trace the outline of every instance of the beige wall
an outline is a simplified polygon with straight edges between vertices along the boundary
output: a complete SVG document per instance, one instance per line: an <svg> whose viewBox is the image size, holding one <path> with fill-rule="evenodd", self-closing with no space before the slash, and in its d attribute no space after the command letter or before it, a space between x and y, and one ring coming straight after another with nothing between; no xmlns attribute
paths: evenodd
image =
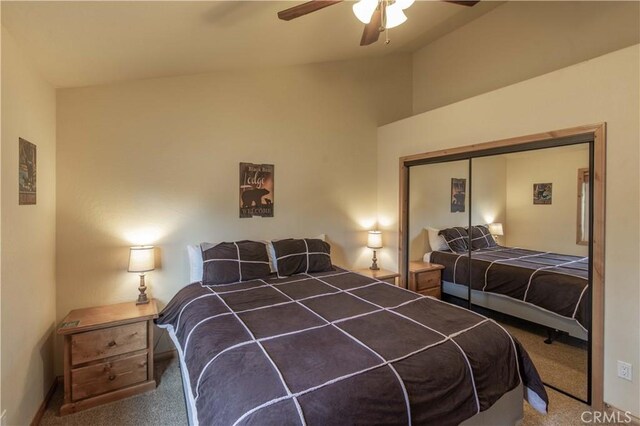
<svg viewBox="0 0 640 426"><path fill-rule="evenodd" d="M426 252L432 252L425 227L440 229L456 226L468 226L469 193L468 160L435 164L430 164L412 167L410 172L409 241L410 260L420 260ZM473 197L472 224L483 224L506 221L506 160L500 156L474 160L472 187L473 185ZM467 178L466 211L452 213L450 208L451 190L451 178Z"/></svg>
<svg viewBox="0 0 640 426"><path fill-rule="evenodd" d="M504 227L506 245L580 256L588 257L588 246L576 244L577 206L577 187L578 169L589 167L589 152L587 144L578 147L552 148L534 152L507 155L507 220ZM553 196L551 205L534 205L532 199L533 183L553 183L552 192Z"/></svg>
<svg viewBox="0 0 640 426"><path fill-rule="evenodd" d="M413 110L416 114L487 92L589 59L640 42L640 30L638 22L640 3L632 1L510 1L455 31L448 34L414 53L413 74L414 91Z"/></svg>
<svg viewBox="0 0 640 426"><path fill-rule="evenodd" d="M634 368L633 383L616 377L616 360L624 360L640 367L640 336L637 331L640 316L638 279L640 275L639 206L640 104L640 44L612 53L529 80L400 121L380 128L378 134L378 207L380 222L384 224L384 235L389 244L380 252L381 262L395 266L397 247L398 176L398 160L400 156L423 152L600 122L607 121L607 195L605 301L605 400L618 408L631 411L637 416L640 412L639 367Z"/></svg>
<svg viewBox="0 0 640 426"><path fill-rule="evenodd" d="M376 126L410 115L411 79L410 55L371 60L148 80L88 88L59 90L58 95L58 164L57 315L60 320L70 309L135 299L138 277L126 272L129 245L151 242L160 248L161 266L149 275L150 293L164 304L188 281L186 244L244 239L265 239L326 234L331 245L335 264L367 267L372 252L366 249L366 230L374 225L376 216ZM275 218L238 218L238 162L274 163L275 167Z"/></svg>
<svg viewBox="0 0 640 426"><path fill-rule="evenodd" d="M1 99L2 119L1 167L2 173L1 228L1 281L2 285L1 312L1 338L2 354L1 385L2 389L1 406L7 413L7 424L12 425L29 424L53 381L53 339L55 323L55 254L56 116L55 92L53 87L40 78L15 44L10 34L2 27L2 95ZM37 205L18 206L18 140L19 136L37 145Z"/></svg>

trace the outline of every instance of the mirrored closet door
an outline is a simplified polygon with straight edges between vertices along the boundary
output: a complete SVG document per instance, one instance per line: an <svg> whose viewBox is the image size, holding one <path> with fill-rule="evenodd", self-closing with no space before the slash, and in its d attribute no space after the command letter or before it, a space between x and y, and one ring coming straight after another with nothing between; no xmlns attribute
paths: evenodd
<svg viewBox="0 0 640 426"><path fill-rule="evenodd" d="M478 312L496 321L521 342L532 358L547 386L587 403L591 403L591 358L592 258L593 246L590 239L593 229L593 139L582 137L537 145L533 144L425 159L408 163L404 252L408 288Z"/></svg>
<svg viewBox="0 0 640 426"><path fill-rule="evenodd" d="M473 158L471 184L473 221L471 245L472 275L471 309L497 321L522 343L533 360L546 384L584 401L588 400L589 316L589 247L577 233L588 228L588 191L579 183L580 175L589 172L589 144L580 144Z"/></svg>

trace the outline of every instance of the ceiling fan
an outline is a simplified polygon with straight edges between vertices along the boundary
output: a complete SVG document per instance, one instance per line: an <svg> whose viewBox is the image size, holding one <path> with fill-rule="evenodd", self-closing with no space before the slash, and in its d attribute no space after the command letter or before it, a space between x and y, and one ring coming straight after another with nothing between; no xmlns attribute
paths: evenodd
<svg viewBox="0 0 640 426"><path fill-rule="evenodd" d="M401 24L407 20L403 10L411 6L415 0L361 0L353 5L353 10L356 17L366 25L359 45L364 46L372 44L378 40L380 33ZM341 2L344 0L313 0L278 12L278 17L283 20L288 21L308 14ZM440 0L442 1L467 6L473 6L481 0ZM387 38L386 43L390 42Z"/></svg>

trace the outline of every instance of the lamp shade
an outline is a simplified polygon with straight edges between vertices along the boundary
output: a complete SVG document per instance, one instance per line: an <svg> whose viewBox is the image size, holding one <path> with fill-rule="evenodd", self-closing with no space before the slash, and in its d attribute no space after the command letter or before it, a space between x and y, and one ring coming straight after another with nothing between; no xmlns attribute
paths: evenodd
<svg viewBox="0 0 640 426"><path fill-rule="evenodd" d="M491 223L493 224L489 224L489 232L493 235L499 236L503 236L504 235L502 223Z"/></svg>
<svg viewBox="0 0 640 426"><path fill-rule="evenodd" d="M130 247L130 256L129 261L128 272L135 272L139 273L151 271L155 269L155 265L154 246L138 246L136 247Z"/></svg>
<svg viewBox="0 0 640 426"><path fill-rule="evenodd" d="M378 249L382 248L382 236L380 231L369 231L368 234L367 247L373 249Z"/></svg>
<svg viewBox="0 0 640 426"><path fill-rule="evenodd" d="M374 12L378 6L378 0L361 0L354 4L352 8L355 15L361 22L365 24L369 24L371 20L372 16Z"/></svg>
<svg viewBox="0 0 640 426"><path fill-rule="evenodd" d="M384 27L388 29L394 28L400 25L405 22L407 18L399 4L395 3L386 7L385 12L386 19Z"/></svg>

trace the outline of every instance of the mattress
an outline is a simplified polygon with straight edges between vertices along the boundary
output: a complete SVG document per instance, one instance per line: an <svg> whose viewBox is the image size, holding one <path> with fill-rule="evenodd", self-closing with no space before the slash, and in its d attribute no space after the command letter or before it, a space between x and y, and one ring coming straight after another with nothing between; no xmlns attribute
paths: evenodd
<svg viewBox="0 0 640 426"><path fill-rule="evenodd" d="M487 410L506 394L522 385L527 398L538 411L546 412L548 399L541 380L526 350L497 323L473 312L346 270L337 269L330 272L208 286L196 283L185 286L167 305L156 322L160 327L168 329L180 356L192 424L212 425L285 424L457 424Z"/></svg>
<svg viewBox="0 0 640 426"><path fill-rule="evenodd" d="M473 251L470 264L472 289L506 296L575 321L587 333L590 321L588 285L588 258L526 249L497 246ZM442 276L443 280L467 286L469 281L469 262L467 253L461 254L442 251L434 251L424 256L428 261L445 266Z"/></svg>

